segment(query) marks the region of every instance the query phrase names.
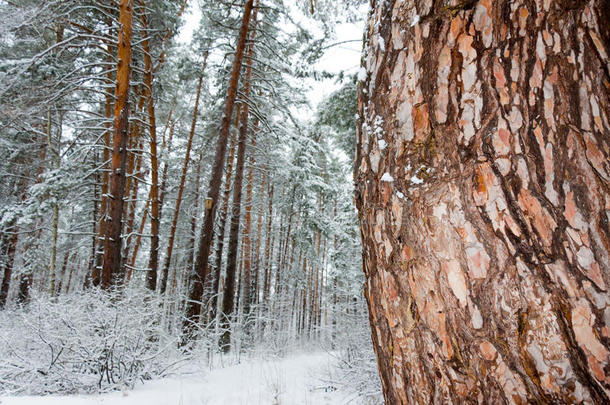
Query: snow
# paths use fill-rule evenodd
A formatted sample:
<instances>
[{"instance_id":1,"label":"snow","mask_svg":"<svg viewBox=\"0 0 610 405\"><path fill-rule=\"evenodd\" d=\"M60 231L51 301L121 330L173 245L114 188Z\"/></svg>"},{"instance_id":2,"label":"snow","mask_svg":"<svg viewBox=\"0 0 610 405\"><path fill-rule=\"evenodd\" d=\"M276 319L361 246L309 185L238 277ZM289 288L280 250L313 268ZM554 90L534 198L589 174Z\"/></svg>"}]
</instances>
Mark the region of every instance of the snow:
<instances>
[{"instance_id":1,"label":"snow","mask_svg":"<svg viewBox=\"0 0 610 405\"><path fill-rule=\"evenodd\" d=\"M410 27L414 27L419 21L420 20L420 16L416 14L413 19L412 23L411 23Z\"/></svg>"},{"instance_id":2,"label":"snow","mask_svg":"<svg viewBox=\"0 0 610 405\"><path fill-rule=\"evenodd\" d=\"M181 44L189 44L192 40L193 35L197 28L199 24L202 15L200 7L197 7L193 4L189 4L186 11L184 21L185 19L184 25L180 29L177 36L177 42Z\"/></svg>"},{"instance_id":3,"label":"snow","mask_svg":"<svg viewBox=\"0 0 610 405\"><path fill-rule=\"evenodd\" d=\"M357 9L360 17L357 21L336 24L334 27L335 32L334 43L340 43L340 45L327 48L322 56L315 65L316 70L338 74L342 72L349 75L357 74L360 81L366 81L366 76L361 80L359 70L362 53L362 44L361 40L367 18L368 10L368 2L362 5ZM304 80L311 86L311 90L308 92L307 97L312 106L316 106L326 97L341 87L341 84L336 81L335 78L329 78L318 81L312 78L309 78ZM311 21L306 25L311 29ZM323 30L318 34L323 35ZM294 113L299 117L299 112Z\"/></svg>"},{"instance_id":4,"label":"snow","mask_svg":"<svg viewBox=\"0 0 610 405\"><path fill-rule=\"evenodd\" d=\"M410 180L411 182L412 183L417 185L418 184L422 184L423 182L424 181L416 176L412 176Z\"/></svg>"},{"instance_id":5,"label":"snow","mask_svg":"<svg viewBox=\"0 0 610 405\"><path fill-rule=\"evenodd\" d=\"M380 150L384 150L386 147L387 146L387 142L385 140L381 139L379 140L378 141L378 145Z\"/></svg>"},{"instance_id":6,"label":"snow","mask_svg":"<svg viewBox=\"0 0 610 405\"><path fill-rule=\"evenodd\" d=\"M318 352L314 353L293 355L283 359L263 361L259 360L249 360L233 366L214 369L207 373L197 373L186 376L150 381L136 387L133 391L119 392L97 395L67 396L44 396L0 397L0 404L5 405L175 405L215 405L320 404L344 404L354 399L345 390L337 389L328 379L337 365L337 360L332 353Z\"/></svg>"},{"instance_id":7,"label":"snow","mask_svg":"<svg viewBox=\"0 0 610 405\"><path fill-rule=\"evenodd\" d=\"M387 171L386 174L385 172L381 178L381 181L389 182L393 182L394 180L394 179Z\"/></svg>"},{"instance_id":8,"label":"snow","mask_svg":"<svg viewBox=\"0 0 610 405\"><path fill-rule=\"evenodd\" d=\"M367 76L367 72L365 67L361 67L358 73L358 80L362 82L363 82L366 80Z\"/></svg>"}]
</instances>

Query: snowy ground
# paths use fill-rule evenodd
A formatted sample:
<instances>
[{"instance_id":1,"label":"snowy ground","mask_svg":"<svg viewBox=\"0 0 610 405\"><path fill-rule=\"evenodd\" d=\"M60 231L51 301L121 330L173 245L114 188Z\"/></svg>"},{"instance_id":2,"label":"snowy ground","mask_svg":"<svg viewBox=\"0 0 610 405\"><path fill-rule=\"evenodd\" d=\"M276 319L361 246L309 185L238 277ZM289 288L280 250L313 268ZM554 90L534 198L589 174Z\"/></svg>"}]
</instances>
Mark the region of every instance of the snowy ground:
<instances>
[{"instance_id":1,"label":"snowy ground","mask_svg":"<svg viewBox=\"0 0 610 405\"><path fill-rule=\"evenodd\" d=\"M168 378L150 382L137 386L133 391L84 396L9 397L0 397L0 405L141 405L289 405L359 404L352 395L335 387L329 381L329 376L335 373L337 365L336 359L329 353L315 353L290 356L284 359L265 361L249 360L233 366L215 369L203 374L194 374L187 377Z\"/></svg>"}]
</instances>

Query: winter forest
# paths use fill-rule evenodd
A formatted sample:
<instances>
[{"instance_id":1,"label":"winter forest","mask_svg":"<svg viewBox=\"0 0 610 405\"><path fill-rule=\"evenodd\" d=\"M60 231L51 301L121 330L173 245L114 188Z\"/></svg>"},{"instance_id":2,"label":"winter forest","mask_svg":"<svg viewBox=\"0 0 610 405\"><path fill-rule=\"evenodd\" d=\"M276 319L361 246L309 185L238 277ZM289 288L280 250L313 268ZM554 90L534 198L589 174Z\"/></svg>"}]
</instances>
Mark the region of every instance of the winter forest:
<instances>
[{"instance_id":1,"label":"winter forest","mask_svg":"<svg viewBox=\"0 0 610 405\"><path fill-rule=\"evenodd\" d=\"M610 404L610 2L601 0L0 0L0 404L275 404Z\"/></svg>"}]
</instances>

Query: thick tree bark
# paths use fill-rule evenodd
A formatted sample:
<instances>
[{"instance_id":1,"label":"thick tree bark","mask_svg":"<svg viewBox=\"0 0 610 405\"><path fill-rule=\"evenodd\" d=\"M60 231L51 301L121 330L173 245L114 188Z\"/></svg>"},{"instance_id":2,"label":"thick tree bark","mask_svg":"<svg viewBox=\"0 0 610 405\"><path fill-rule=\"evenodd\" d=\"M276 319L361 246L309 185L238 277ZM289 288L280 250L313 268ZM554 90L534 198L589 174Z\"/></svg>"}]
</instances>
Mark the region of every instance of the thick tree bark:
<instances>
[{"instance_id":1,"label":"thick tree bark","mask_svg":"<svg viewBox=\"0 0 610 405\"><path fill-rule=\"evenodd\" d=\"M465 1L444 6L430 0L374 2L366 37L364 63L368 78L358 86L360 122L355 169L356 195L364 250L365 290L385 399L388 404L435 403L610 403L610 231L609 226L610 148L608 55L610 51L609 8L605 1Z\"/></svg>"},{"instance_id":2,"label":"thick tree bark","mask_svg":"<svg viewBox=\"0 0 610 405\"><path fill-rule=\"evenodd\" d=\"M216 150L214 163L210 180L206 202L204 220L200 238L195 268L189 283L189 298L187 302L186 315L183 331L189 332L193 323L197 321L201 313L201 301L208 269L209 252L213 238L213 228L222 179L222 175L231 121L237 90L242 62L254 0L247 0L245 4L229 84L225 101L225 108Z\"/></svg>"},{"instance_id":3,"label":"thick tree bark","mask_svg":"<svg viewBox=\"0 0 610 405\"><path fill-rule=\"evenodd\" d=\"M133 0L121 0L120 4L118 46L118 55L114 113L114 130L110 182L109 211L104 223L105 241L101 285L104 289L108 288L116 281L121 270L121 239L123 208L123 199L125 191L125 174L127 155L129 116L129 107L128 98L132 53L131 44L132 30Z\"/></svg>"},{"instance_id":4,"label":"thick tree bark","mask_svg":"<svg viewBox=\"0 0 610 405\"><path fill-rule=\"evenodd\" d=\"M168 281L169 269L172 257L176 230L178 222L183 193L186 182L186 178L190 161L190 156L197 120L200 97L203 80L203 76L207 63L208 54L206 53L199 78L194 109L189 137L187 142L187 146L177 195L174 210L167 250L164 265L162 271L162 276L160 288L161 294L165 293Z\"/></svg>"}]
</instances>

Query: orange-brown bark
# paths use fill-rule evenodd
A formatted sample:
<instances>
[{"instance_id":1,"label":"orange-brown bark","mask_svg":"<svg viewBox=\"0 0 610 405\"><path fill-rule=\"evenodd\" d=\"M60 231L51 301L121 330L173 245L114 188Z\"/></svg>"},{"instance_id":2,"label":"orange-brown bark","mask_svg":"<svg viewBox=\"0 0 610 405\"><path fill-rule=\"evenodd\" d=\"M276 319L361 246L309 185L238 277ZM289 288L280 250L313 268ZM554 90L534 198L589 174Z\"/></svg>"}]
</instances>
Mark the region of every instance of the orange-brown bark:
<instances>
[{"instance_id":1,"label":"orange-brown bark","mask_svg":"<svg viewBox=\"0 0 610 405\"><path fill-rule=\"evenodd\" d=\"M108 214L105 218L104 227L105 238L104 243L104 253L101 282L102 288L108 288L116 281L121 269L121 239L123 208L123 201L125 190L126 169L129 121L129 109L128 96L130 84L131 59L132 53L131 45L133 8L133 0L121 0L119 17L118 52L114 113L114 130L109 193L109 205Z\"/></svg>"},{"instance_id":2,"label":"orange-brown bark","mask_svg":"<svg viewBox=\"0 0 610 405\"><path fill-rule=\"evenodd\" d=\"M610 403L610 231L608 225L610 178L610 85L608 73L609 11L605 1L470 1L446 5L429 0L396 2L373 1L363 60L367 78L359 86L359 125L355 171L356 195L364 250L365 294L369 304L372 332L386 404L436 403Z\"/></svg>"}]
</instances>

